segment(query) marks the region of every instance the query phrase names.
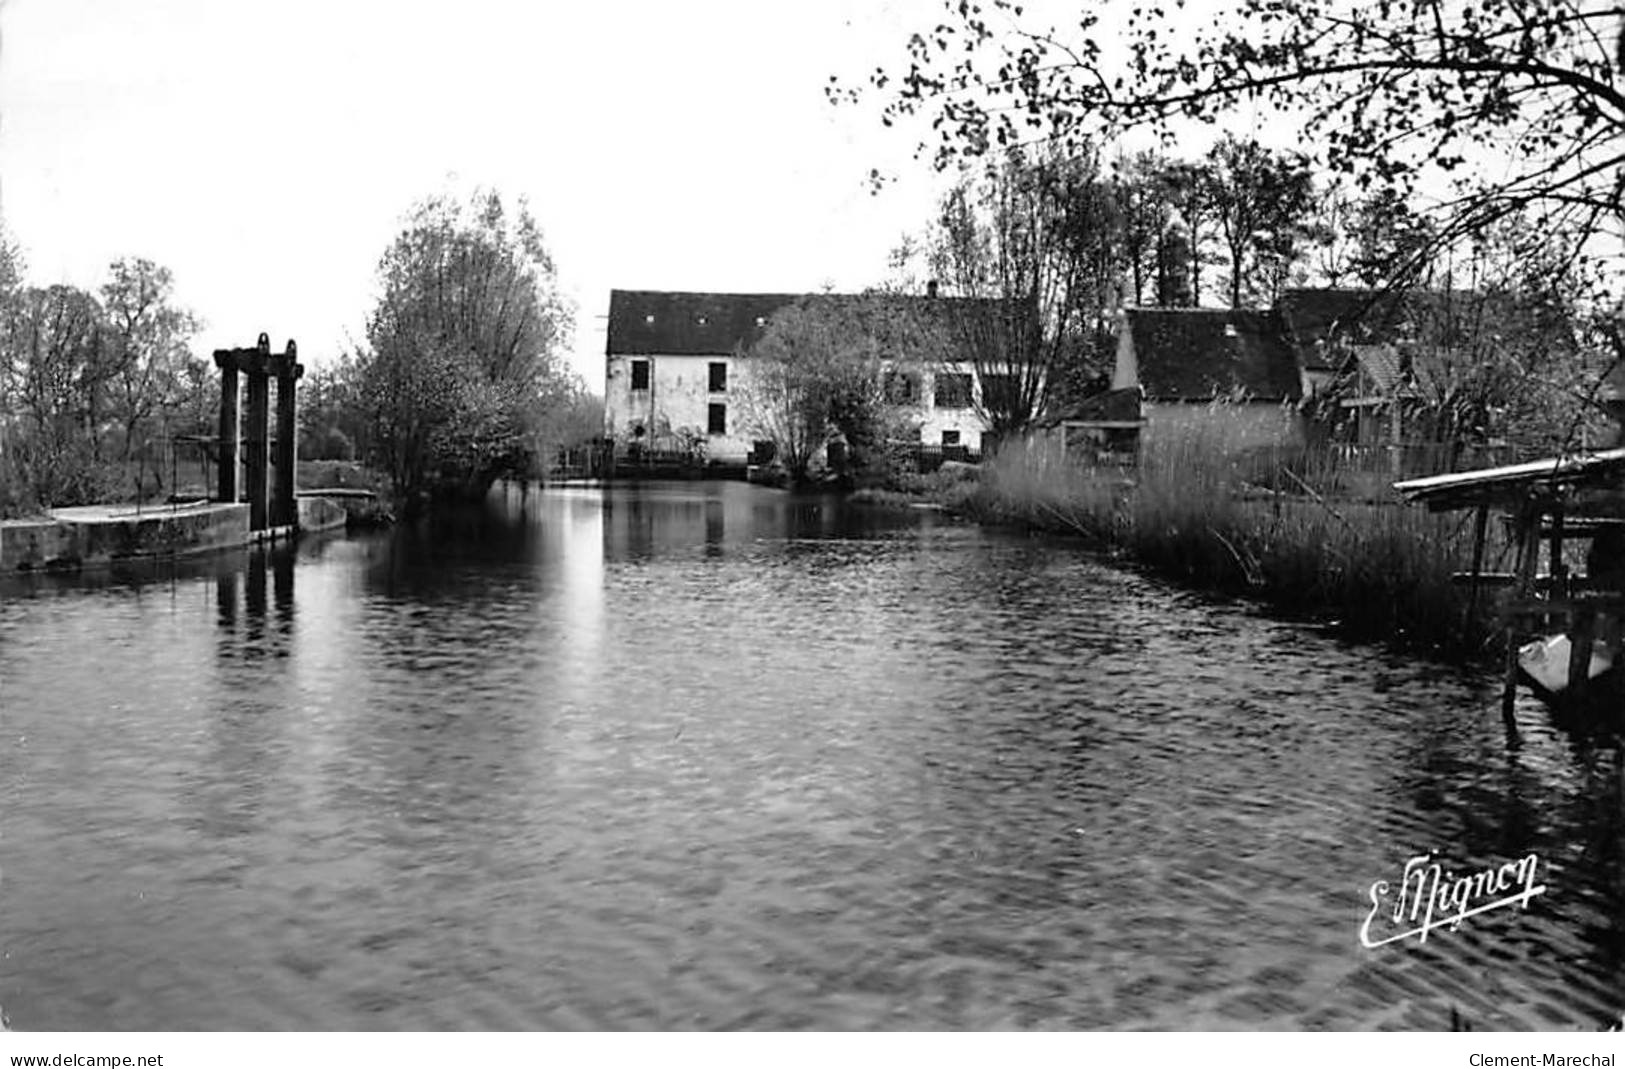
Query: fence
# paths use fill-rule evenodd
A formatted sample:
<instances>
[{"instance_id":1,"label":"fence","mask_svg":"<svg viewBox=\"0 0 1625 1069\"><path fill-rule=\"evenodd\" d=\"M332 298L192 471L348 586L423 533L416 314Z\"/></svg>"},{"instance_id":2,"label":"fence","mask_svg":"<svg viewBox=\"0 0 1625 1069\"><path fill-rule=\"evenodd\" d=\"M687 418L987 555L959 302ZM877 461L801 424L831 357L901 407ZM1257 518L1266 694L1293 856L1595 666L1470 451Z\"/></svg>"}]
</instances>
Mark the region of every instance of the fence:
<instances>
[{"instance_id":1,"label":"fence","mask_svg":"<svg viewBox=\"0 0 1625 1069\"><path fill-rule=\"evenodd\" d=\"M900 447L897 453L900 463L905 466L911 465L919 474L929 474L940 469L945 462L979 463L982 457L981 453L961 445L930 445L918 443L909 443Z\"/></svg>"},{"instance_id":2,"label":"fence","mask_svg":"<svg viewBox=\"0 0 1625 1069\"><path fill-rule=\"evenodd\" d=\"M608 439L601 439L568 448L558 449L552 466L545 474L545 478L550 481L573 479L597 479L606 477L612 473L615 462L613 442Z\"/></svg>"},{"instance_id":3,"label":"fence","mask_svg":"<svg viewBox=\"0 0 1625 1069\"><path fill-rule=\"evenodd\" d=\"M1329 446L1331 458L1342 470L1398 478L1414 478L1498 466L1518 460L1512 447L1505 445L1484 446L1455 442L1408 442L1388 445L1359 445L1335 443Z\"/></svg>"}]
</instances>

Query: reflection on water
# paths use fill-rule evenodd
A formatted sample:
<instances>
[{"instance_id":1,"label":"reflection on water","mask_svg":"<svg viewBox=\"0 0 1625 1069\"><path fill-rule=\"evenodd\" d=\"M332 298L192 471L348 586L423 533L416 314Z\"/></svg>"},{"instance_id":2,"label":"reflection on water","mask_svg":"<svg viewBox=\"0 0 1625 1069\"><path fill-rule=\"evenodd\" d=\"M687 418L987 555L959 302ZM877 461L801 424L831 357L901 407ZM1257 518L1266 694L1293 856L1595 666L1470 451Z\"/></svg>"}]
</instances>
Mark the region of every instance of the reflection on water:
<instances>
[{"instance_id":1,"label":"reflection on water","mask_svg":"<svg viewBox=\"0 0 1625 1069\"><path fill-rule=\"evenodd\" d=\"M1524 749L1505 749L1490 681L1353 645L1109 567L1066 545L729 484L508 493L488 509L369 537L76 581L45 577L0 593L1 1001L18 1029L709 1027L1444 1027L1452 1006L1479 1027L1593 1027L1625 1007L1621 783L1611 755L1549 730L1535 707ZM1528 909L1487 913L1427 940L1365 950L1357 942L1370 884L1432 847L1460 871L1539 853L1550 890Z\"/></svg>"}]
</instances>

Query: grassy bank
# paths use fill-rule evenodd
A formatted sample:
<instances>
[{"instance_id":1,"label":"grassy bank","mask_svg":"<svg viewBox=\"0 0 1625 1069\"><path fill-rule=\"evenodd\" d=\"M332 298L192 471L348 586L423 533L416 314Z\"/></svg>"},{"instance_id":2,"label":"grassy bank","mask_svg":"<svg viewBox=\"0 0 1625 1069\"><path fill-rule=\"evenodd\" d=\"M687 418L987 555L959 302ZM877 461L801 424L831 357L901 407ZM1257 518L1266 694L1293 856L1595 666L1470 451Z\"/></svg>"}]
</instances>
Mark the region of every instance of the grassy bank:
<instances>
[{"instance_id":1,"label":"grassy bank","mask_svg":"<svg viewBox=\"0 0 1625 1069\"><path fill-rule=\"evenodd\" d=\"M329 460L309 461L298 461L297 475L299 490L332 489L336 488L370 490L382 499L388 499L390 491L388 477L382 473L354 462Z\"/></svg>"},{"instance_id":2,"label":"grassy bank","mask_svg":"<svg viewBox=\"0 0 1625 1069\"><path fill-rule=\"evenodd\" d=\"M1354 636L1390 638L1411 647L1466 657L1483 653L1493 620L1492 598L1484 597L1470 620L1467 589L1450 583L1451 572L1465 569L1470 558L1471 521L1465 513L1437 515L1395 502L1375 503L1338 499L1342 473L1330 456L1294 455L1287 467L1258 455L1239 460L1220 429L1148 446L1133 474L1056 462L1038 451L1009 447L988 463L962 511L975 519L1075 534L1184 584L1252 595L1283 608L1335 619ZM1487 560L1492 566L1503 547L1494 528Z\"/></svg>"},{"instance_id":3,"label":"grassy bank","mask_svg":"<svg viewBox=\"0 0 1625 1069\"><path fill-rule=\"evenodd\" d=\"M979 493L978 471L972 466L962 465L927 474L903 473L893 477L885 487L866 487L853 492L850 499L856 503L905 508L925 505L960 512L967 510Z\"/></svg>"},{"instance_id":4,"label":"grassy bank","mask_svg":"<svg viewBox=\"0 0 1625 1069\"><path fill-rule=\"evenodd\" d=\"M347 499L342 503L349 517L348 525L351 529L385 527L396 522L388 476L373 469L349 461L300 461L298 465L298 484L301 491L337 489L371 491L375 499Z\"/></svg>"}]
</instances>

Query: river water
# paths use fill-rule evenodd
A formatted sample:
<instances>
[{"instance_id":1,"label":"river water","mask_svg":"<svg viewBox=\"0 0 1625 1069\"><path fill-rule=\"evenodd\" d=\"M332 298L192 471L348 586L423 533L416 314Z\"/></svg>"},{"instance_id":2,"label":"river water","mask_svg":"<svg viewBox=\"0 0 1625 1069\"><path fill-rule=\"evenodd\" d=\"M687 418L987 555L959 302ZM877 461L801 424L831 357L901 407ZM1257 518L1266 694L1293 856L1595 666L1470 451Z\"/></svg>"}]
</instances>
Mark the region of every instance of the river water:
<instances>
[{"instance_id":1,"label":"river water","mask_svg":"<svg viewBox=\"0 0 1625 1069\"><path fill-rule=\"evenodd\" d=\"M1625 813L1613 754L1553 730L1538 705L1520 705L1526 744L1507 749L1493 680L1340 640L1241 604L1191 594L1102 561L1064 542L785 495L737 483L499 492L484 511L376 536L307 541L296 553L241 553L151 572L0 586L0 1000L16 1029L1047 1028L1447 1028L1452 1009L1476 1028L1595 1028L1625 1008ZM1375 950L1359 942L1373 881L1399 882L1406 858L1430 849L1464 872L1538 853L1545 894Z\"/></svg>"}]
</instances>

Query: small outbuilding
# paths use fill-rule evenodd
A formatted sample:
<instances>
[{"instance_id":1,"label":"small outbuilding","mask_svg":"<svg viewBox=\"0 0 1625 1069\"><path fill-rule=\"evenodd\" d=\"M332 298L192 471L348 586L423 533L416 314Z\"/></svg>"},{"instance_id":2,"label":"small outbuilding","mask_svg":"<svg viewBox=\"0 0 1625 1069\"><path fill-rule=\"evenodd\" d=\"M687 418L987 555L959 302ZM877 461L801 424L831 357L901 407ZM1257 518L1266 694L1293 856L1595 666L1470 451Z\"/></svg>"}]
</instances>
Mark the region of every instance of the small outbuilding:
<instances>
[{"instance_id":1,"label":"small outbuilding","mask_svg":"<svg viewBox=\"0 0 1625 1069\"><path fill-rule=\"evenodd\" d=\"M1298 361L1281 316L1275 311L1231 309L1130 308L1121 313L1113 390L1137 390L1142 400L1140 437L1147 442L1199 438L1232 453L1302 443L1305 430L1298 404L1304 393Z\"/></svg>"}]
</instances>

